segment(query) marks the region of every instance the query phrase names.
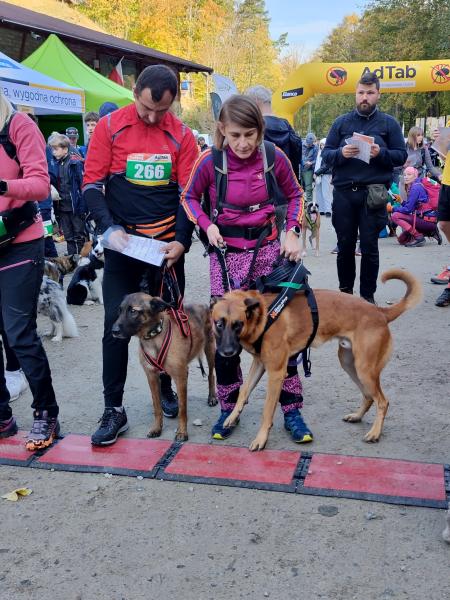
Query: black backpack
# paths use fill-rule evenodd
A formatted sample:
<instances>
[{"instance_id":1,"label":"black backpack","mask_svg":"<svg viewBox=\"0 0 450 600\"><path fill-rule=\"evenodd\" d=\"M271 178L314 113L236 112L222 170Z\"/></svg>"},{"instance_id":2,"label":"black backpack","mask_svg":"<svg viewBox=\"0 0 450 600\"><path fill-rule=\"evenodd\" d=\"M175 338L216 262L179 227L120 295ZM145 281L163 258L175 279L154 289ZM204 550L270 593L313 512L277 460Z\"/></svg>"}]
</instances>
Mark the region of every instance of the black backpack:
<instances>
[{"instance_id":1,"label":"black backpack","mask_svg":"<svg viewBox=\"0 0 450 600\"><path fill-rule=\"evenodd\" d=\"M9 158L19 163L17 155L17 151L15 146L11 140L9 136L9 128L12 120L16 112L13 112L12 116L5 124L3 128L0 132L0 144L4 149Z\"/></svg>"}]
</instances>

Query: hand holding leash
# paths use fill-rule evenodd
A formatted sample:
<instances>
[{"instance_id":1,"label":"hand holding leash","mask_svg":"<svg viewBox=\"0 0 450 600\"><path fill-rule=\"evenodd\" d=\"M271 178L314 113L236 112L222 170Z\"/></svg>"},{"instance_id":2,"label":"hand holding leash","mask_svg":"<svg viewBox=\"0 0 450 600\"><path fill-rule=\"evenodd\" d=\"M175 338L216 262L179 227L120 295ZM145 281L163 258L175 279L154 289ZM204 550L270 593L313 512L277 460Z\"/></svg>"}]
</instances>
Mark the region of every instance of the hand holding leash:
<instances>
[{"instance_id":1,"label":"hand holding leash","mask_svg":"<svg viewBox=\"0 0 450 600\"><path fill-rule=\"evenodd\" d=\"M280 250L280 254L285 256L288 260L292 261L297 262L301 259L301 252L298 235L291 231L287 231L285 238Z\"/></svg>"},{"instance_id":2,"label":"hand holding leash","mask_svg":"<svg viewBox=\"0 0 450 600\"><path fill-rule=\"evenodd\" d=\"M207 228L206 235L207 233L209 243L213 246L217 248L220 248L224 243L223 237L220 233L219 229L216 224L212 224Z\"/></svg>"},{"instance_id":3,"label":"hand holding leash","mask_svg":"<svg viewBox=\"0 0 450 600\"><path fill-rule=\"evenodd\" d=\"M177 241L169 242L165 248L165 259L169 268L178 261L185 251L183 244Z\"/></svg>"}]
</instances>

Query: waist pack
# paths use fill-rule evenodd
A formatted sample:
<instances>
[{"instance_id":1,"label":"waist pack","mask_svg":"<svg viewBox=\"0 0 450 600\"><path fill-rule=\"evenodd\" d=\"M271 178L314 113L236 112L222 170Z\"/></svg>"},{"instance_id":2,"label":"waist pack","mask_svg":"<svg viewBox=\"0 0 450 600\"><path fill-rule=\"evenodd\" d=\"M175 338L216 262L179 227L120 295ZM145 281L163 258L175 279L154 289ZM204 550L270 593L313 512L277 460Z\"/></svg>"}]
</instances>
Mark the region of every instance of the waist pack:
<instances>
[{"instance_id":1,"label":"waist pack","mask_svg":"<svg viewBox=\"0 0 450 600\"><path fill-rule=\"evenodd\" d=\"M367 200L367 207L373 210L383 208L385 208L389 199L389 194L387 189L384 184L371 184L367 186L368 191Z\"/></svg>"},{"instance_id":2,"label":"waist pack","mask_svg":"<svg viewBox=\"0 0 450 600\"><path fill-rule=\"evenodd\" d=\"M14 208L0 213L0 250L8 246L17 236L20 233L34 223L38 210L35 202L26 202L22 207Z\"/></svg>"}]
</instances>

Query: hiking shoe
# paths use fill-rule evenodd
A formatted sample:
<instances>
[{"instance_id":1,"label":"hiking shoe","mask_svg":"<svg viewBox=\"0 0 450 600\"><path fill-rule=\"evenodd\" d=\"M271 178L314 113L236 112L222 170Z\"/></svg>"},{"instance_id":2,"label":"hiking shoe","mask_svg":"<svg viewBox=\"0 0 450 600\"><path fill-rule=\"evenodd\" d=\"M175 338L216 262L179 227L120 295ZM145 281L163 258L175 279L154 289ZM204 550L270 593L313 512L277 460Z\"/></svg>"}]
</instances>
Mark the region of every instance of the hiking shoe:
<instances>
[{"instance_id":1,"label":"hiking shoe","mask_svg":"<svg viewBox=\"0 0 450 600\"><path fill-rule=\"evenodd\" d=\"M288 412L284 413L284 425L286 430L291 434L292 440L296 443L307 443L313 441L313 435L312 433L304 421L300 411L301 410L295 409Z\"/></svg>"},{"instance_id":2,"label":"hiking shoe","mask_svg":"<svg viewBox=\"0 0 450 600\"><path fill-rule=\"evenodd\" d=\"M5 376L6 386L9 392L10 396L10 402L17 400L22 393L27 389L28 383L21 369L14 371L9 371L5 370Z\"/></svg>"},{"instance_id":3,"label":"hiking shoe","mask_svg":"<svg viewBox=\"0 0 450 600\"><path fill-rule=\"evenodd\" d=\"M228 438L232 434L234 427L224 427L224 423L227 418L232 412L232 410L222 410L220 416L218 420L212 429L212 438L219 440L224 440ZM236 425L240 422L238 418Z\"/></svg>"},{"instance_id":4,"label":"hiking shoe","mask_svg":"<svg viewBox=\"0 0 450 600\"><path fill-rule=\"evenodd\" d=\"M15 435L18 431L17 423L15 419L12 415L9 419L4 420L0 420L0 438L4 438L9 437Z\"/></svg>"},{"instance_id":5,"label":"hiking shoe","mask_svg":"<svg viewBox=\"0 0 450 600\"><path fill-rule=\"evenodd\" d=\"M336 246L331 252L331 254L338 254L338 246Z\"/></svg>"},{"instance_id":6,"label":"hiking shoe","mask_svg":"<svg viewBox=\"0 0 450 600\"><path fill-rule=\"evenodd\" d=\"M434 284L447 285L450 281L450 268L447 267L447 268L438 275L436 277L432 277L430 278L431 282L436 283Z\"/></svg>"},{"instance_id":7,"label":"hiking shoe","mask_svg":"<svg viewBox=\"0 0 450 600\"><path fill-rule=\"evenodd\" d=\"M441 307L445 307L450 305L450 288L446 288L443 292L437 299L435 303L436 306Z\"/></svg>"},{"instance_id":8,"label":"hiking shoe","mask_svg":"<svg viewBox=\"0 0 450 600\"><path fill-rule=\"evenodd\" d=\"M110 445L116 442L118 436L127 430L129 426L126 413L124 409L120 412L114 408L106 407L100 421L99 419L100 426L97 430L91 437L91 441L92 445L101 446Z\"/></svg>"},{"instance_id":9,"label":"hiking shoe","mask_svg":"<svg viewBox=\"0 0 450 600\"><path fill-rule=\"evenodd\" d=\"M164 415L169 418L177 418L179 410L178 403L178 398L177 393L173 390L171 386L161 386L161 401L162 411Z\"/></svg>"},{"instance_id":10,"label":"hiking shoe","mask_svg":"<svg viewBox=\"0 0 450 600\"><path fill-rule=\"evenodd\" d=\"M424 246L426 241L424 236L419 237L405 244L405 247L420 247Z\"/></svg>"},{"instance_id":11,"label":"hiking shoe","mask_svg":"<svg viewBox=\"0 0 450 600\"><path fill-rule=\"evenodd\" d=\"M30 432L27 437L26 444L26 449L30 451L34 451L46 448L52 445L54 441L58 438L60 431L60 426L57 417L49 417L48 412L44 410L41 412L35 411L33 425Z\"/></svg>"},{"instance_id":12,"label":"hiking shoe","mask_svg":"<svg viewBox=\"0 0 450 600\"><path fill-rule=\"evenodd\" d=\"M431 237L437 241L438 245L442 245L442 238L438 227L437 226L435 230L433 233L430 237Z\"/></svg>"}]
</instances>

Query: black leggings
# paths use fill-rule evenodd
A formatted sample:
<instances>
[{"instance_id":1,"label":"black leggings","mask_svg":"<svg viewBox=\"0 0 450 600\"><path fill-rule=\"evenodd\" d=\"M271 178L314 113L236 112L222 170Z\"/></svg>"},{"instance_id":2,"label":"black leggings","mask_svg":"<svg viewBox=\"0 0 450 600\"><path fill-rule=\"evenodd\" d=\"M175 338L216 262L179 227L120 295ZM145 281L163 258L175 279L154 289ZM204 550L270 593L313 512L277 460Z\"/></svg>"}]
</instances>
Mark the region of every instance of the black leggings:
<instances>
[{"instance_id":1,"label":"black leggings","mask_svg":"<svg viewBox=\"0 0 450 600\"><path fill-rule=\"evenodd\" d=\"M0 255L0 330L5 332L10 346L17 358L30 386L33 398L32 408L36 410L48 410L49 416L57 416L58 409L53 388L50 370L46 354L36 330L37 301L43 274L43 260L44 240L42 238L29 242L9 245ZM10 396L5 384L3 353L0 353L0 420L8 419L12 414L9 404Z\"/></svg>"}]
</instances>

